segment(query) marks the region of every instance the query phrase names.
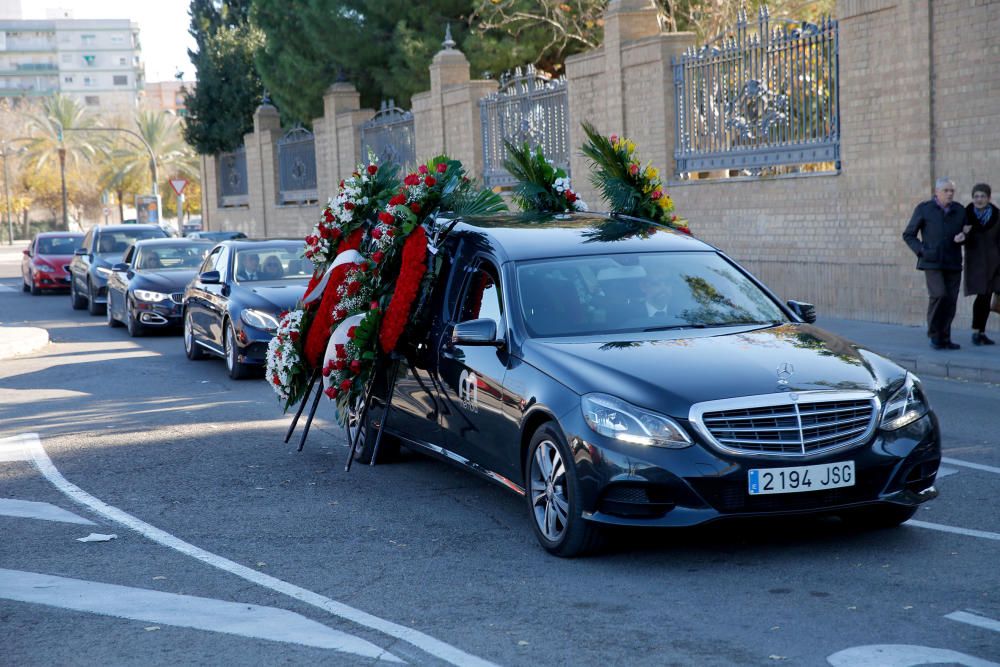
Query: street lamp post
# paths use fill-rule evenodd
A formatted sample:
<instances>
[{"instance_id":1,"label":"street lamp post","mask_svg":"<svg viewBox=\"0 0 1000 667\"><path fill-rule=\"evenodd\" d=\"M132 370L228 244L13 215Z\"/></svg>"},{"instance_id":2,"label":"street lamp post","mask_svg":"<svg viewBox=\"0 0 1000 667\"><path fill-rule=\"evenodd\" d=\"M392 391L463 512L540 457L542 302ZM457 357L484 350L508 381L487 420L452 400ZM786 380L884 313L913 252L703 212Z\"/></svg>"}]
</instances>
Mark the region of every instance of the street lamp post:
<instances>
[{"instance_id":1,"label":"street lamp post","mask_svg":"<svg viewBox=\"0 0 1000 667\"><path fill-rule=\"evenodd\" d=\"M60 166L60 170L62 197L62 226L65 231L69 231L68 212L68 203L65 173L65 164L66 150L64 146L60 145L58 152Z\"/></svg>"},{"instance_id":2,"label":"street lamp post","mask_svg":"<svg viewBox=\"0 0 1000 667\"><path fill-rule=\"evenodd\" d=\"M13 228L9 189L9 179L7 165L7 159L8 155L7 146L7 141L0 141L0 156L2 154L4 179L4 186L8 226L9 244L13 246Z\"/></svg>"}]
</instances>

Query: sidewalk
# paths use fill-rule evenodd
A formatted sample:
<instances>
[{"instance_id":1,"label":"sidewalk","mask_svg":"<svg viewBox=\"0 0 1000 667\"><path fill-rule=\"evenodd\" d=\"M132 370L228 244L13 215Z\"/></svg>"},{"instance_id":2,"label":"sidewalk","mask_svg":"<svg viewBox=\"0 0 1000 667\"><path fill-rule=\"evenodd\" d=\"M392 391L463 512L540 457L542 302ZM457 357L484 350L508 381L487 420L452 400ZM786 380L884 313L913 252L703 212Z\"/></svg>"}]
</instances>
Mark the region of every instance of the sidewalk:
<instances>
[{"instance_id":1,"label":"sidewalk","mask_svg":"<svg viewBox=\"0 0 1000 667\"><path fill-rule=\"evenodd\" d=\"M49 342L49 334L45 329L33 327L18 327L0 326L0 360L12 358L17 356L29 354L45 347Z\"/></svg>"},{"instance_id":2,"label":"sidewalk","mask_svg":"<svg viewBox=\"0 0 1000 667\"><path fill-rule=\"evenodd\" d=\"M953 341L961 345L961 350L949 351L939 351L931 349L924 327L887 324L826 317L820 317L816 325L842 336L890 359L921 376L930 376L1000 384L1000 336L990 335L999 343L994 346L974 346L971 341L971 330L953 327Z\"/></svg>"}]
</instances>

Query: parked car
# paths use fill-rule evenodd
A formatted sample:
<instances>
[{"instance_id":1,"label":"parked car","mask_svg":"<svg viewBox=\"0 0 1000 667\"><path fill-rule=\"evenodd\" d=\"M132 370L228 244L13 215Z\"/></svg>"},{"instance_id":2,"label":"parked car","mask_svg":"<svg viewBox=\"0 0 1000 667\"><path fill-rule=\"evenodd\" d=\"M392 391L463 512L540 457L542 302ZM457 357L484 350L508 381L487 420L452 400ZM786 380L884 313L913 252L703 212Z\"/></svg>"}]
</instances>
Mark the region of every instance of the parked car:
<instances>
[{"instance_id":1,"label":"parked car","mask_svg":"<svg viewBox=\"0 0 1000 667\"><path fill-rule=\"evenodd\" d=\"M183 298L184 348L188 358L194 360L202 358L208 353L224 357L230 377L235 379L247 377L261 370L266 362L266 349L277 328L280 313L291 309L302 296L313 272L313 265L300 257L301 240L227 240L216 245L205 259L196 277L185 290Z\"/></svg>"},{"instance_id":2,"label":"parked car","mask_svg":"<svg viewBox=\"0 0 1000 667\"><path fill-rule=\"evenodd\" d=\"M243 239L248 237L243 232L235 231L197 231L187 234L187 238L207 239L218 242L220 241L232 239Z\"/></svg>"},{"instance_id":3,"label":"parked car","mask_svg":"<svg viewBox=\"0 0 1000 667\"><path fill-rule=\"evenodd\" d=\"M165 239L138 240L125 251L122 262L114 265L108 283L106 316L108 325L114 328L124 323L131 337L140 336L149 330L182 326L181 306L184 289L195 276L206 255L213 245L209 240Z\"/></svg>"},{"instance_id":4,"label":"parked car","mask_svg":"<svg viewBox=\"0 0 1000 667\"><path fill-rule=\"evenodd\" d=\"M782 302L743 268L714 247L683 234L662 230L647 239L614 237L615 220L592 214L576 214L542 223L505 215L459 221L438 254L444 264L431 294L428 331L404 350L387 416L381 408L388 401L389 373L378 382L364 428L362 458L371 458L376 424L384 424L388 442L398 442L461 466L523 496L538 542L560 557L580 554L598 543L601 526L687 526L736 517L830 512L866 526L893 526L910 519L919 504L937 496L934 482L941 455L939 425L917 377L889 360L814 325L814 308L796 301Z\"/></svg>"},{"instance_id":5,"label":"parked car","mask_svg":"<svg viewBox=\"0 0 1000 667\"><path fill-rule=\"evenodd\" d=\"M37 296L43 290L65 289L70 286L68 267L76 249L80 244L83 234L70 232L42 232L37 234L23 253L21 268L23 290Z\"/></svg>"},{"instance_id":6,"label":"parked car","mask_svg":"<svg viewBox=\"0 0 1000 667\"><path fill-rule=\"evenodd\" d=\"M202 231L203 225L201 216L195 216L190 218L182 224L181 230L183 235L186 236L193 232L198 232Z\"/></svg>"},{"instance_id":7,"label":"parked car","mask_svg":"<svg viewBox=\"0 0 1000 667\"><path fill-rule=\"evenodd\" d=\"M166 233L157 225L127 224L129 225L99 225L92 228L85 235L70 264L70 296L73 309L80 310L86 307L92 315L101 315L106 303L107 291L107 280L111 273L111 267L121 261L123 254L129 245L137 240L153 238L167 238Z\"/></svg>"}]
</instances>

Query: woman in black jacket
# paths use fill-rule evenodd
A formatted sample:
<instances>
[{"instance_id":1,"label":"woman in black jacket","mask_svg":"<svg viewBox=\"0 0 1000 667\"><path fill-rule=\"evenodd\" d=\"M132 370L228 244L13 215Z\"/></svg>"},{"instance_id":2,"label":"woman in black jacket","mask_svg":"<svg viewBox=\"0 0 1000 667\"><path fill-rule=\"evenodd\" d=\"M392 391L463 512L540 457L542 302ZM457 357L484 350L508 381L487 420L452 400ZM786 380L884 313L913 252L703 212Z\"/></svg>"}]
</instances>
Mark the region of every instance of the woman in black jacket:
<instances>
[{"instance_id":1,"label":"woman in black jacket","mask_svg":"<svg viewBox=\"0 0 1000 667\"><path fill-rule=\"evenodd\" d=\"M966 207L966 229L970 231L966 234L964 264L965 296L976 295L973 305L972 342L976 345L993 345L994 341L988 338L985 333L993 293L1000 292L1000 210L990 202L991 190L989 185L980 183L975 185L972 191L973 202Z\"/></svg>"}]
</instances>

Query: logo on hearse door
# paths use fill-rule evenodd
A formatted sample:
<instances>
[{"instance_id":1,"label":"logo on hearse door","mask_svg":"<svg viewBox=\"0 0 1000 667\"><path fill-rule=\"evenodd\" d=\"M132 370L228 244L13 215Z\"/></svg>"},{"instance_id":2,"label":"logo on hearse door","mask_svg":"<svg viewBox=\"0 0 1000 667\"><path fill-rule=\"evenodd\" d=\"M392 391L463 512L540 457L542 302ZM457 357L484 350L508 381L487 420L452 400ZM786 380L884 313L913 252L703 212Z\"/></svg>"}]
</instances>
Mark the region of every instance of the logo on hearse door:
<instances>
[{"instance_id":1,"label":"logo on hearse door","mask_svg":"<svg viewBox=\"0 0 1000 667\"><path fill-rule=\"evenodd\" d=\"M459 399L463 407L470 412L478 413L478 380L476 375L464 369L460 375L458 390Z\"/></svg>"}]
</instances>

